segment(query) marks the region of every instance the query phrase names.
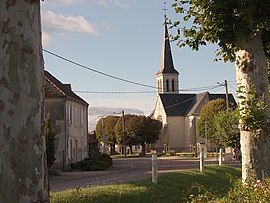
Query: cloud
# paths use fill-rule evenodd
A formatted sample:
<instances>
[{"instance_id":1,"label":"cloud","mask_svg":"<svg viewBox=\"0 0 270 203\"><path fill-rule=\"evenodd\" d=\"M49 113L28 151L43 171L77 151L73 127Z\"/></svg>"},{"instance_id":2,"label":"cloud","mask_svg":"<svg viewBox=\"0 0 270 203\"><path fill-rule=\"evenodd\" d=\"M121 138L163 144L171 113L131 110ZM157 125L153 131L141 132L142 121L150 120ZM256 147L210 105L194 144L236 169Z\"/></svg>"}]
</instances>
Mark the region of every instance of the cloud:
<instances>
[{"instance_id":1,"label":"cloud","mask_svg":"<svg viewBox=\"0 0 270 203\"><path fill-rule=\"evenodd\" d=\"M59 15L50 11L44 11L46 12L42 12L42 23L43 29L47 32L60 31L80 32L92 34L97 34L97 32L94 25L90 23L82 16L66 16L59 14Z\"/></svg>"},{"instance_id":2,"label":"cloud","mask_svg":"<svg viewBox=\"0 0 270 203\"><path fill-rule=\"evenodd\" d=\"M85 2L85 0L46 0L45 3L49 3L53 4L51 3L56 4L56 3L59 4L66 5L79 4Z\"/></svg>"},{"instance_id":3,"label":"cloud","mask_svg":"<svg viewBox=\"0 0 270 203\"><path fill-rule=\"evenodd\" d=\"M44 11L41 13L42 21L42 41L44 46L48 45L52 38L52 33L57 33L61 36L65 36L67 32L78 32L90 34L94 35L98 35L98 33L96 27L85 19L83 16L66 16L59 14L59 15L51 11Z\"/></svg>"},{"instance_id":4,"label":"cloud","mask_svg":"<svg viewBox=\"0 0 270 203\"><path fill-rule=\"evenodd\" d=\"M123 8L127 9L128 7L129 9L129 3L128 5L129 0L97 0L97 3L101 6L106 6L113 5Z\"/></svg>"},{"instance_id":5,"label":"cloud","mask_svg":"<svg viewBox=\"0 0 270 203\"><path fill-rule=\"evenodd\" d=\"M142 110L133 108L115 108L111 107L113 108L107 107L90 107L89 110L89 115L94 116L107 115L111 115L114 113L112 112L121 113L123 109L124 110L126 114L144 114L144 112Z\"/></svg>"},{"instance_id":6,"label":"cloud","mask_svg":"<svg viewBox=\"0 0 270 203\"><path fill-rule=\"evenodd\" d=\"M48 45L51 39L51 37L47 32L43 31L42 32L42 45L44 46Z\"/></svg>"},{"instance_id":7,"label":"cloud","mask_svg":"<svg viewBox=\"0 0 270 203\"><path fill-rule=\"evenodd\" d=\"M111 6L111 5L119 7L126 9L130 7L129 4L130 0L92 0L92 1L100 6ZM47 0L43 2L45 3L43 4L58 4L70 6L70 5L87 3L92 3L88 1L90 0Z\"/></svg>"},{"instance_id":8,"label":"cloud","mask_svg":"<svg viewBox=\"0 0 270 203\"><path fill-rule=\"evenodd\" d=\"M125 114L135 114L144 115L144 113L142 110L133 108L122 108L98 107L90 107L88 111L88 126L90 130L96 129L95 128L97 123L100 118L98 117L103 115L106 116L113 115L114 111L117 115L121 116L122 110L124 110Z\"/></svg>"}]
</instances>

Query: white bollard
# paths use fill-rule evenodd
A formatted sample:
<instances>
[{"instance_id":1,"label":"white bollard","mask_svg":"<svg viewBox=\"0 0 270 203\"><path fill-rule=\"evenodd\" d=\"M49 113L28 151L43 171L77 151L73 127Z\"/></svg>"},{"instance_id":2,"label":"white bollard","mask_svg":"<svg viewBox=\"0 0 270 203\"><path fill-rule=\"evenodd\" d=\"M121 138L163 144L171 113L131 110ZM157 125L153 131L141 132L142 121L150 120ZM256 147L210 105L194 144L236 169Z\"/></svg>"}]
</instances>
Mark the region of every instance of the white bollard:
<instances>
[{"instance_id":1,"label":"white bollard","mask_svg":"<svg viewBox=\"0 0 270 203\"><path fill-rule=\"evenodd\" d=\"M200 171L203 175L204 171L204 150L203 148L200 152Z\"/></svg>"},{"instance_id":2,"label":"white bollard","mask_svg":"<svg viewBox=\"0 0 270 203\"><path fill-rule=\"evenodd\" d=\"M219 165L222 165L223 159L223 150L221 147L219 150Z\"/></svg>"},{"instance_id":3,"label":"white bollard","mask_svg":"<svg viewBox=\"0 0 270 203\"><path fill-rule=\"evenodd\" d=\"M152 183L156 184L157 186L158 182L157 167L157 156L156 154L152 154Z\"/></svg>"}]
</instances>

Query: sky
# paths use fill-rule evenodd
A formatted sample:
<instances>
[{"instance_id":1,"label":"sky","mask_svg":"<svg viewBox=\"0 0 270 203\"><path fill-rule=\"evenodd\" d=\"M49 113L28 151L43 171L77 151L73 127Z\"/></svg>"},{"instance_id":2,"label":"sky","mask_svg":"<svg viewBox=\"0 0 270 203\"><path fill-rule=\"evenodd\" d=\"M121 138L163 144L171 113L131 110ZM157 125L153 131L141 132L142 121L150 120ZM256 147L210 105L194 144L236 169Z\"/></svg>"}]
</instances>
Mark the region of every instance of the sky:
<instances>
[{"instance_id":1,"label":"sky","mask_svg":"<svg viewBox=\"0 0 270 203\"><path fill-rule=\"evenodd\" d=\"M47 70L62 82L71 84L72 90L89 104L89 130L93 130L100 116L107 116L123 110L127 113L148 115L155 107L156 96L155 89L131 83L137 83L155 87L155 75L159 70L163 35L164 31L164 0L47 0L41 2L42 34L43 49L44 49L83 66L76 65L44 52L45 70ZM216 45L209 45L196 52L187 47L180 50L175 41L171 45L175 69L179 70L180 90L213 86L228 80L229 92L235 95L236 89L235 69L232 63L214 62ZM166 9L166 16L174 21L180 19L171 7L174 0L167 0ZM199 93L205 91L213 93L225 93L224 85L214 89L206 89L202 91L186 91L181 93ZM118 80L105 75L114 76L123 80ZM175 30L169 30L169 34L174 34ZM96 71L103 73L99 75ZM131 82L124 82L124 79Z\"/></svg>"}]
</instances>

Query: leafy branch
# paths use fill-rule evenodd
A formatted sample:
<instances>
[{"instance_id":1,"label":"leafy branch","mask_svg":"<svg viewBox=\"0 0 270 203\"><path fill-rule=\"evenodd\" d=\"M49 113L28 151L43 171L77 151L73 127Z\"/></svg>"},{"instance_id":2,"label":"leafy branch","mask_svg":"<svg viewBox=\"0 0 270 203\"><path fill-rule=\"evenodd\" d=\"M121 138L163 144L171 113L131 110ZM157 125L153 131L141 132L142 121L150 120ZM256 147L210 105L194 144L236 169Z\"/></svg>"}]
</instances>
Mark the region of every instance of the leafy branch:
<instances>
[{"instance_id":1,"label":"leafy branch","mask_svg":"<svg viewBox=\"0 0 270 203\"><path fill-rule=\"evenodd\" d=\"M238 84L238 91L237 89L238 97L240 100L240 107L238 116L243 130L247 131L251 131L255 138L260 138L261 135L267 126L267 123L265 111L267 107L265 104L264 99L264 95L260 96L257 94L254 85L251 86L250 90L246 92L244 89L244 86L239 86Z\"/></svg>"}]
</instances>

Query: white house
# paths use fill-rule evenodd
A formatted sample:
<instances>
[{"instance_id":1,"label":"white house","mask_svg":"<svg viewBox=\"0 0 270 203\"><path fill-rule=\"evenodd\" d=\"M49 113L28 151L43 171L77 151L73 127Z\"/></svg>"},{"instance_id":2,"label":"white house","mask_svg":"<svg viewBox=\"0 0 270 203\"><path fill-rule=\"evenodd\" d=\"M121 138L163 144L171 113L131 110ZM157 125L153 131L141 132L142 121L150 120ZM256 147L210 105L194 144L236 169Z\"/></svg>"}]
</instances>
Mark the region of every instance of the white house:
<instances>
[{"instance_id":1,"label":"white house","mask_svg":"<svg viewBox=\"0 0 270 203\"><path fill-rule=\"evenodd\" d=\"M44 72L45 94L45 116L49 113L51 114L51 125L53 129L55 129L57 135L55 141L56 160L53 166L53 168L60 170L67 170L70 163L74 163L88 157L88 140L87 136L88 128L88 103L86 102L71 90L71 85L62 83L51 74L47 71Z\"/></svg>"}]
</instances>

